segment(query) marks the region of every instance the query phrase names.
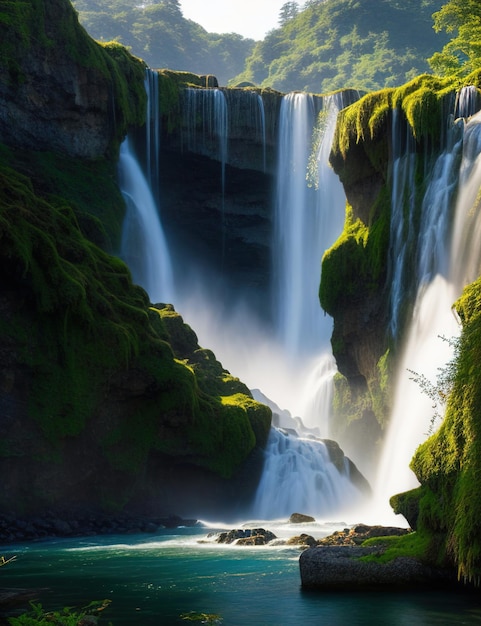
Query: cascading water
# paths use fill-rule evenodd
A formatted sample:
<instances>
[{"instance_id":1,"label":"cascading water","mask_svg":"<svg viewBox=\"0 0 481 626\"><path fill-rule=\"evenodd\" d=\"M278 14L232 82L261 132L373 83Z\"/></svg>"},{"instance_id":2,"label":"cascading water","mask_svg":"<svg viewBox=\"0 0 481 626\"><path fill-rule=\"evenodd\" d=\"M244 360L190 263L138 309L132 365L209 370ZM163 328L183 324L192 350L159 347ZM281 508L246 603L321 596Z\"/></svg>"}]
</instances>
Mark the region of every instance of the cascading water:
<instances>
[{"instance_id":1,"label":"cascading water","mask_svg":"<svg viewBox=\"0 0 481 626\"><path fill-rule=\"evenodd\" d=\"M121 144L119 163L119 175L120 185L126 204L126 214L123 227L121 250L121 256L130 268L134 281L143 287L147 292L152 302L171 302L173 298L173 276L169 251L156 206L151 190L134 154L131 152L128 139Z\"/></svg>"},{"instance_id":2,"label":"cascading water","mask_svg":"<svg viewBox=\"0 0 481 626\"><path fill-rule=\"evenodd\" d=\"M316 128L317 135L316 140L317 151L314 169L311 160L308 177L315 189L314 207L307 205L302 209L307 215L308 228L314 235L311 248L306 251L301 275L311 275L312 279L306 286L306 291L303 295L313 305L313 317L318 323L310 330L314 334L318 334L321 340L320 351L310 363L301 395L300 414L307 426L318 426L321 436L327 437L330 433L329 417L331 412L333 393L333 378L337 370L336 364L330 348L330 339L332 332L332 320L324 315L319 306L318 291L319 277L311 268L319 267L323 254L335 241L342 231L346 200L343 188L337 176L329 164L329 157L339 110L359 99L360 95L358 91L344 91L323 98L323 107ZM303 323L305 321L295 312L292 320L286 320L287 324ZM297 303L298 308L303 306L302 301ZM290 244L284 244L287 250ZM289 262L288 253L285 262ZM283 173L280 167L279 176ZM290 209L284 206L284 210Z\"/></svg>"},{"instance_id":3,"label":"cascading water","mask_svg":"<svg viewBox=\"0 0 481 626\"><path fill-rule=\"evenodd\" d=\"M144 83L147 96L146 127L146 157L147 179L144 175L127 137L121 145L119 160L119 179L120 187L126 203L126 213L123 226L120 255L130 268L133 279L147 291L152 302L172 302L174 295L173 273L169 251L158 211L159 180L160 128L159 103L159 87L158 74L147 68Z\"/></svg>"},{"instance_id":4,"label":"cascading water","mask_svg":"<svg viewBox=\"0 0 481 626\"><path fill-rule=\"evenodd\" d=\"M244 147L247 143L263 146L260 155L258 149L254 151L250 154L254 161L249 164L250 167L259 169L265 173L266 171L266 125L264 103L261 95L255 91L243 89L230 89L223 92L226 100L228 125L228 140L230 141L234 138L243 138ZM235 155L231 155L231 160L235 161Z\"/></svg>"},{"instance_id":5,"label":"cascading water","mask_svg":"<svg viewBox=\"0 0 481 626\"><path fill-rule=\"evenodd\" d=\"M409 277L405 261L412 249L414 234L413 230L415 203L414 194L415 190L414 179L416 160L415 143L410 126L406 123L399 110L393 110L392 136L392 148L393 154L392 177L391 210L390 243L389 267L391 290L390 329L392 336L396 338L398 331L399 313L402 308L402 304L407 288L406 282ZM408 218L404 219L405 212L407 212Z\"/></svg>"},{"instance_id":6,"label":"cascading water","mask_svg":"<svg viewBox=\"0 0 481 626\"><path fill-rule=\"evenodd\" d=\"M221 183L222 195L225 190L225 170L227 158L228 140L228 115L226 99L222 90L218 89L202 89L188 88L183 91L182 99L183 125L185 132L183 139L183 145L186 149L195 151L218 160L221 165Z\"/></svg>"},{"instance_id":7,"label":"cascading water","mask_svg":"<svg viewBox=\"0 0 481 626\"><path fill-rule=\"evenodd\" d=\"M336 365L327 347L332 322L323 316L318 303L319 270L322 253L332 244L342 229L345 199L342 187L326 162L338 109L334 106L326 108L327 115L323 141L319 145L319 190L309 188L306 181L307 163L311 149L311 139L321 101L309 96L293 94L286 98L282 115L278 196L282 215L277 225L279 246L286 234L294 239L283 254L284 262L277 274L284 290L278 301L279 309L294 301L295 305L284 318L285 346L280 346L276 339L261 345L248 312L248 304L240 303L237 307L238 317L232 316L228 325L217 322L215 313L222 303L197 299L193 304L192 322L197 332L202 325L203 308L209 324L202 341L214 350L219 359L226 365L226 350L231 349L234 356L233 371L249 384L243 365L258 361L258 372L271 374L281 362L282 375L266 393L277 401L276 391L285 386L285 380L292 384L290 399L303 395L302 384L312 371L312 386L316 391L305 405L323 436L327 435L331 382ZM331 461L323 443L290 437L273 429L266 452L266 465L252 513L256 517L277 517L292 513L293 507L310 511L315 501L315 514L327 514L339 509L342 502L351 502L359 493L350 480L348 471L339 471ZM159 278L159 269L169 269L168 259L159 261L159 255L169 250L159 234L159 214L140 169L129 149L127 140L122 147L120 168L123 190L128 206L124 232L123 255L131 267L135 280L145 287L152 299L172 302L185 318L190 304L184 301L178 301L167 287L170 278ZM232 97L217 89L186 89L181 100L183 108L183 147L216 159L221 163L221 187L224 194L229 121L236 118ZM159 97L155 79L148 75L146 82L149 98L147 153L146 158L149 180L153 184L157 178L158 158L153 147L158 136L158 104L152 104L152 97ZM258 144L262 146L261 164L265 170L265 118L260 94L243 92L243 110L251 112ZM212 293L210 278L199 277L196 294ZM154 244L146 240L155 233L159 236ZM262 379L255 377L253 386L262 386ZM139 249L146 253L141 260L135 257ZM281 495L276 497L276 507L272 500L274 492ZM279 485L279 472L284 477ZM325 423L319 424L320 414ZM155 291L162 284L162 291Z\"/></svg>"},{"instance_id":8,"label":"cascading water","mask_svg":"<svg viewBox=\"0 0 481 626\"><path fill-rule=\"evenodd\" d=\"M293 512L298 511L319 519L325 519L326 515L340 514L351 508L361 501L362 492L351 482L347 466L339 469L330 461L328 449L322 441L299 439L272 428L266 450L266 460L262 476L252 510L253 516L260 519L278 519L289 517Z\"/></svg>"},{"instance_id":9,"label":"cascading water","mask_svg":"<svg viewBox=\"0 0 481 626\"><path fill-rule=\"evenodd\" d=\"M157 205L159 204L160 185L159 180L160 134L160 115L158 114L159 106L159 77L158 73L147 68L144 82L147 95L146 126L146 161L147 179L154 198Z\"/></svg>"},{"instance_id":10,"label":"cascading water","mask_svg":"<svg viewBox=\"0 0 481 626\"><path fill-rule=\"evenodd\" d=\"M463 158L460 176L460 190L455 217L451 247L451 254L450 277L459 295L464 286L474 281L481 274L481 248L479 244L481 233L480 205L479 194L481 187L481 113L476 113L467 123L463 148Z\"/></svg>"},{"instance_id":11,"label":"cascading water","mask_svg":"<svg viewBox=\"0 0 481 626\"><path fill-rule=\"evenodd\" d=\"M402 359L399 366L394 406L379 468L376 492L380 506L386 505L390 496L417 486L417 482L408 465L417 447L427 436L433 416L432 401L420 393L411 380L408 369L435 381L439 368L453 358L453 351L449 341L442 341L442 337L450 339L459 335L460 329L451 307L466 283L478 276L480 269L477 238L472 236L475 226L466 222L480 188L481 176L477 176L476 163L481 147L477 116L468 123L468 130L463 134L464 121L459 121L451 125L446 135L446 147L437 159L429 177L422 205L419 231L416 240L417 261L414 278L417 296ZM473 112L473 100L458 98L456 110L470 116ZM476 260L472 271L465 271L473 249ZM450 231L454 206L456 206L454 234L450 240ZM403 232L403 225L394 225L391 231ZM393 220L398 215L393 211ZM467 239L462 236L463 231L467 235Z\"/></svg>"},{"instance_id":12,"label":"cascading water","mask_svg":"<svg viewBox=\"0 0 481 626\"><path fill-rule=\"evenodd\" d=\"M316 353L321 349L323 340L330 335L330 321L322 315L318 300L319 273L314 268L320 268L321 255L326 247L322 248L320 240L319 213L316 209L316 193L306 185L306 177L312 141L312 134L321 105L320 99L308 94L292 93L282 99L279 126L279 160L277 176L277 197L275 211L273 252L274 274L274 312L279 340L290 359Z\"/></svg>"}]
</instances>

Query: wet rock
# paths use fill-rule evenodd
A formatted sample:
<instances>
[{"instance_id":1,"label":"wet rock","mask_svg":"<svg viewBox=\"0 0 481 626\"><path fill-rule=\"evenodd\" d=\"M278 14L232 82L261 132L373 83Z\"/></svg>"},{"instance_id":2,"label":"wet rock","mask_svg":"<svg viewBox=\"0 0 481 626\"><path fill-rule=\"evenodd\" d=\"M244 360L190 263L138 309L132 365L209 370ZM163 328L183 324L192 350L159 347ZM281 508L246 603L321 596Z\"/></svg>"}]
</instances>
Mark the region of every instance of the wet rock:
<instances>
[{"instance_id":1,"label":"wet rock","mask_svg":"<svg viewBox=\"0 0 481 626\"><path fill-rule=\"evenodd\" d=\"M290 538L286 543L288 545L292 545L307 546L312 547L317 545L317 540L310 535L304 534Z\"/></svg>"},{"instance_id":2,"label":"wet rock","mask_svg":"<svg viewBox=\"0 0 481 626\"><path fill-rule=\"evenodd\" d=\"M374 537L401 536L412 532L412 530L404 528L380 526L380 525L371 526L363 524L359 524L351 528L347 528L340 531L336 531L327 537L318 540L318 545L331 546L339 545L346 546L353 546L362 544L366 540Z\"/></svg>"},{"instance_id":3,"label":"wet rock","mask_svg":"<svg viewBox=\"0 0 481 626\"><path fill-rule=\"evenodd\" d=\"M21 541L33 541L53 537L80 537L115 534L131 534L154 533L163 528L175 528L181 526L194 526L198 524L198 520L184 519L174 515L167 517L147 518L125 515L86 514L81 512L66 511L62 514L50 512L30 518L17 517L13 514L0 515L0 545Z\"/></svg>"},{"instance_id":4,"label":"wet rock","mask_svg":"<svg viewBox=\"0 0 481 626\"><path fill-rule=\"evenodd\" d=\"M315 518L311 517L311 516L300 513L294 513L290 516L289 521L289 523L294 524L298 524L315 522Z\"/></svg>"},{"instance_id":5,"label":"wet rock","mask_svg":"<svg viewBox=\"0 0 481 626\"><path fill-rule=\"evenodd\" d=\"M299 562L302 587L323 590L360 590L396 588L434 588L453 584L456 580L455 572L449 570L435 569L420 562L413 558L401 557L386 563L360 561L360 557L379 553L379 549L375 547L343 546L317 546L306 550L302 553Z\"/></svg>"},{"instance_id":6,"label":"wet rock","mask_svg":"<svg viewBox=\"0 0 481 626\"><path fill-rule=\"evenodd\" d=\"M265 545L277 538L275 534L268 530L260 528L261 529L234 529L230 531L220 533L215 541L218 543L223 543L230 544L235 542L238 545Z\"/></svg>"}]
</instances>

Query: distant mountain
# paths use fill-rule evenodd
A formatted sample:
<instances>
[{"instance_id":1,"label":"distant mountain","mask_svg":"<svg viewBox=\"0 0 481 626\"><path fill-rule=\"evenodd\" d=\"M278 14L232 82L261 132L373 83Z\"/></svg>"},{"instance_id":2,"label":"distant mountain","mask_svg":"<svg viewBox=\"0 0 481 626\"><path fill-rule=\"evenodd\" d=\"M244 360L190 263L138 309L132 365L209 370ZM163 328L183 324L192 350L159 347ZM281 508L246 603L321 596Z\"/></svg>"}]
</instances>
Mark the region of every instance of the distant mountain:
<instances>
[{"instance_id":1,"label":"distant mountain","mask_svg":"<svg viewBox=\"0 0 481 626\"><path fill-rule=\"evenodd\" d=\"M243 71L246 59L252 52L255 42L235 33L223 34L209 33L197 23L184 18L178 0L166 0L158 1L150 0L137 4L131 0L73 0L72 3L78 12L80 22L91 36L100 41L109 41L116 40L128 47L133 54L143 59L152 68L167 68L175 70L183 70L200 74L215 74L221 84L226 84L229 79Z\"/></svg>"},{"instance_id":2,"label":"distant mountain","mask_svg":"<svg viewBox=\"0 0 481 626\"><path fill-rule=\"evenodd\" d=\"M448 39L446 35L434 32L432 14L446 4L444 0L319 0L308 0L301 12L296 2L287 2L281 10L280 27L269 32L264 40L256 44L246 63L245 70L230 83L237 84L245 81L286 92L297 90L322 93L348 87L370 91L399 85L422 73L430 72L426 59L443 48Z\"/></svg>"}]
</instances>

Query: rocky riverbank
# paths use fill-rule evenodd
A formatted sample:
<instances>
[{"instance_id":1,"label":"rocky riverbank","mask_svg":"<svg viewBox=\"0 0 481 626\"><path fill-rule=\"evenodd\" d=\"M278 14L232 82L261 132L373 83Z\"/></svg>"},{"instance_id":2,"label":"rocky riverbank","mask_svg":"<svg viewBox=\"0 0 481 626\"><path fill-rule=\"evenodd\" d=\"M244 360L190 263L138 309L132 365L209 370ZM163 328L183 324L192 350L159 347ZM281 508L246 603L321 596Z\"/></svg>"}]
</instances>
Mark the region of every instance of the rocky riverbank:
<instances>
[{"instance_id":1,"label":"rocky riverbank","mask_svg":"<svg viewBox=\"0 0 481 626\"><path fill-rule=\"evenodd\" d=\"M197 520L185 519L175 515L163 517L140 517L121 514L115 516L101 515L90 513L68 513L61 515L51 512L41 516L31 517L18 517L13 513L5 513L0 516L0 545L54 538L83 537L114 534L131 534L154 533L163 528L175 528L181 526L194 526L198 524Z\"/></svg>"},{"instance_id":2,"label":"rocky riverbank","mask_svg":"<svg viewBox=\"0 0 481 626\"><path fill-rule=\"evenodd\" d=\"M372 543L368 546L362 545L367 539L401 536L412 533L411 529L377 526L360 525L335 532L330 536L317 541L315 545L302 552L299 563L302 588L326 591L339 590L348 590L355 591L418 588L434 588L451 587L458 584L455 570L433 567L414 557L399 557L383 562L377 560L387 549L386 540Z\"/></svg>"}]
</instances>

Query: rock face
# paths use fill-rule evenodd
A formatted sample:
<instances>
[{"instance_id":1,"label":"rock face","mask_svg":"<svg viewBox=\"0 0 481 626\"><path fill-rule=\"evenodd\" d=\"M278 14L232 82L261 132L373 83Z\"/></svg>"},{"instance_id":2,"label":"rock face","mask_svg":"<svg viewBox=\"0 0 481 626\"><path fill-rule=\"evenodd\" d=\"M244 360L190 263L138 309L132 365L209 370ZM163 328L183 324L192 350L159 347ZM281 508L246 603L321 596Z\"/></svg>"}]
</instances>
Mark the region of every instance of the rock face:
<instances>
[{"instance_id":1,"label":"rock face","mask_svg":"<svg viewBox=\"0 0 481 626\"><path fill-rule=\"evenodd\" d=\"M244 384L224 370L211 352L199 348L195 334L170 307L153 307L144 291L133 283L128 269L118 258L108 255L98 244L110 237L123 216L124 205L115 182L115 158L119 141L129 124L141 124L145 117L144 65L118 46L99 47L79 26L68 0L45 0L31 3L9 3L2 14L0 46L0 282L0 406L1 472L0 509L29 515L66 508L109 512L127 508L136 512L196 514L241 499L257 479L256 446L266 439L270 424L270 410L254 401ZM250 479L244 480L245 492L230 482L245 462ZM105 220L105 206L110 206L111 216Z\"/></svg>"},{"instance_id":2,"label":"rock face","mask_svg":"<svg viewBox=\"0 0 481 626\"><path fill-rule=\"evenodd\" d=\"M375 590L399 588L427 589L452 585L456 580L454 573L450 571L438 570L424 565L415 559L404 557L397 558L387 563L363 562L359 558L374 554L379 551L376 547L368 548L343 546L339 547L311 547L301 554L299 563L302 586L307 589L352 591L357 590Z\"/></svg>"},{"instance_id":3,"label":"rock face","mask_svg":"<svg viewBox=\"0 0 481 626\"><path fill-rule=\"evenodd\" d=\"M316 519L312 517L304 514L298 513L294 513L290 516L289 520L289 523L294 524L298 524L314 522Z\"/></svg>"},{"instance_id":4,"label":"rock face","mask_svg":"<svg viewBox=\"0 0 481 626\"><path fill-rule=\"evenodd\" d=\"M86 34L78 24L76 14L70 3L63 0L43 0L42 2L23 5L12 3L10 21L1 25L2 55L0 82L0 141L19 148L58 151L74 156L93 158L106 154L111 148L113 139L120 136L129 121L133 122L136 114L129 115L126 105L129 99L138 104L137 115L142 110L144 97L136 86L143 73L142 63L138 63L139 74L123 77L115 71L115 65ZM112 123L113 115L117 115L117 125ZM123 100L120 94L123 87L125 91ZM127 97L127 88L131 90Z\"/></svg>"},{"instance_id":5,"label":"rock face","mask_svg":"<svg viewBox=\"0 0 481 626\"><path fill-rule=\"evenodd\" d=\"M229 544L234 543L237 545L249 546L250 545L265 545L277 538L276 535L270 531L262 528L256 529L237 529L226 532L220 533L216 540L217 543L225 543Z\"/></svg>"},{"instance_id":6,"label":"rock face","mask_svg":"<svg viewBox=\"0 0 481 626\"><path fill-rule=\"evenodd\" d=\"M187 77L162 70L159 75L161 93L173 90L176 96L162 113L159 161L159 193L163 225L169 241L174 265L185 278L195 273L192 268L201 267L203 275L212 275L212 284L221 284L222 293L232 293L232 298L223 298L225 302L243 299L264 320L271 314L272 216L275 203L275 171L277 162L278 124L282 94L272 91L263 91L262 96L255 90L230 89L217 92L226 109L217 110L213 91L200 88L189 75L189 83L178 82ZM145 154L145 133L143 128L135 139L139 154ZM224 112L226 124L219 129L217 124L223 119ZM191 282L197 282L194 274Z\"/></svg>"}]
</instances>

